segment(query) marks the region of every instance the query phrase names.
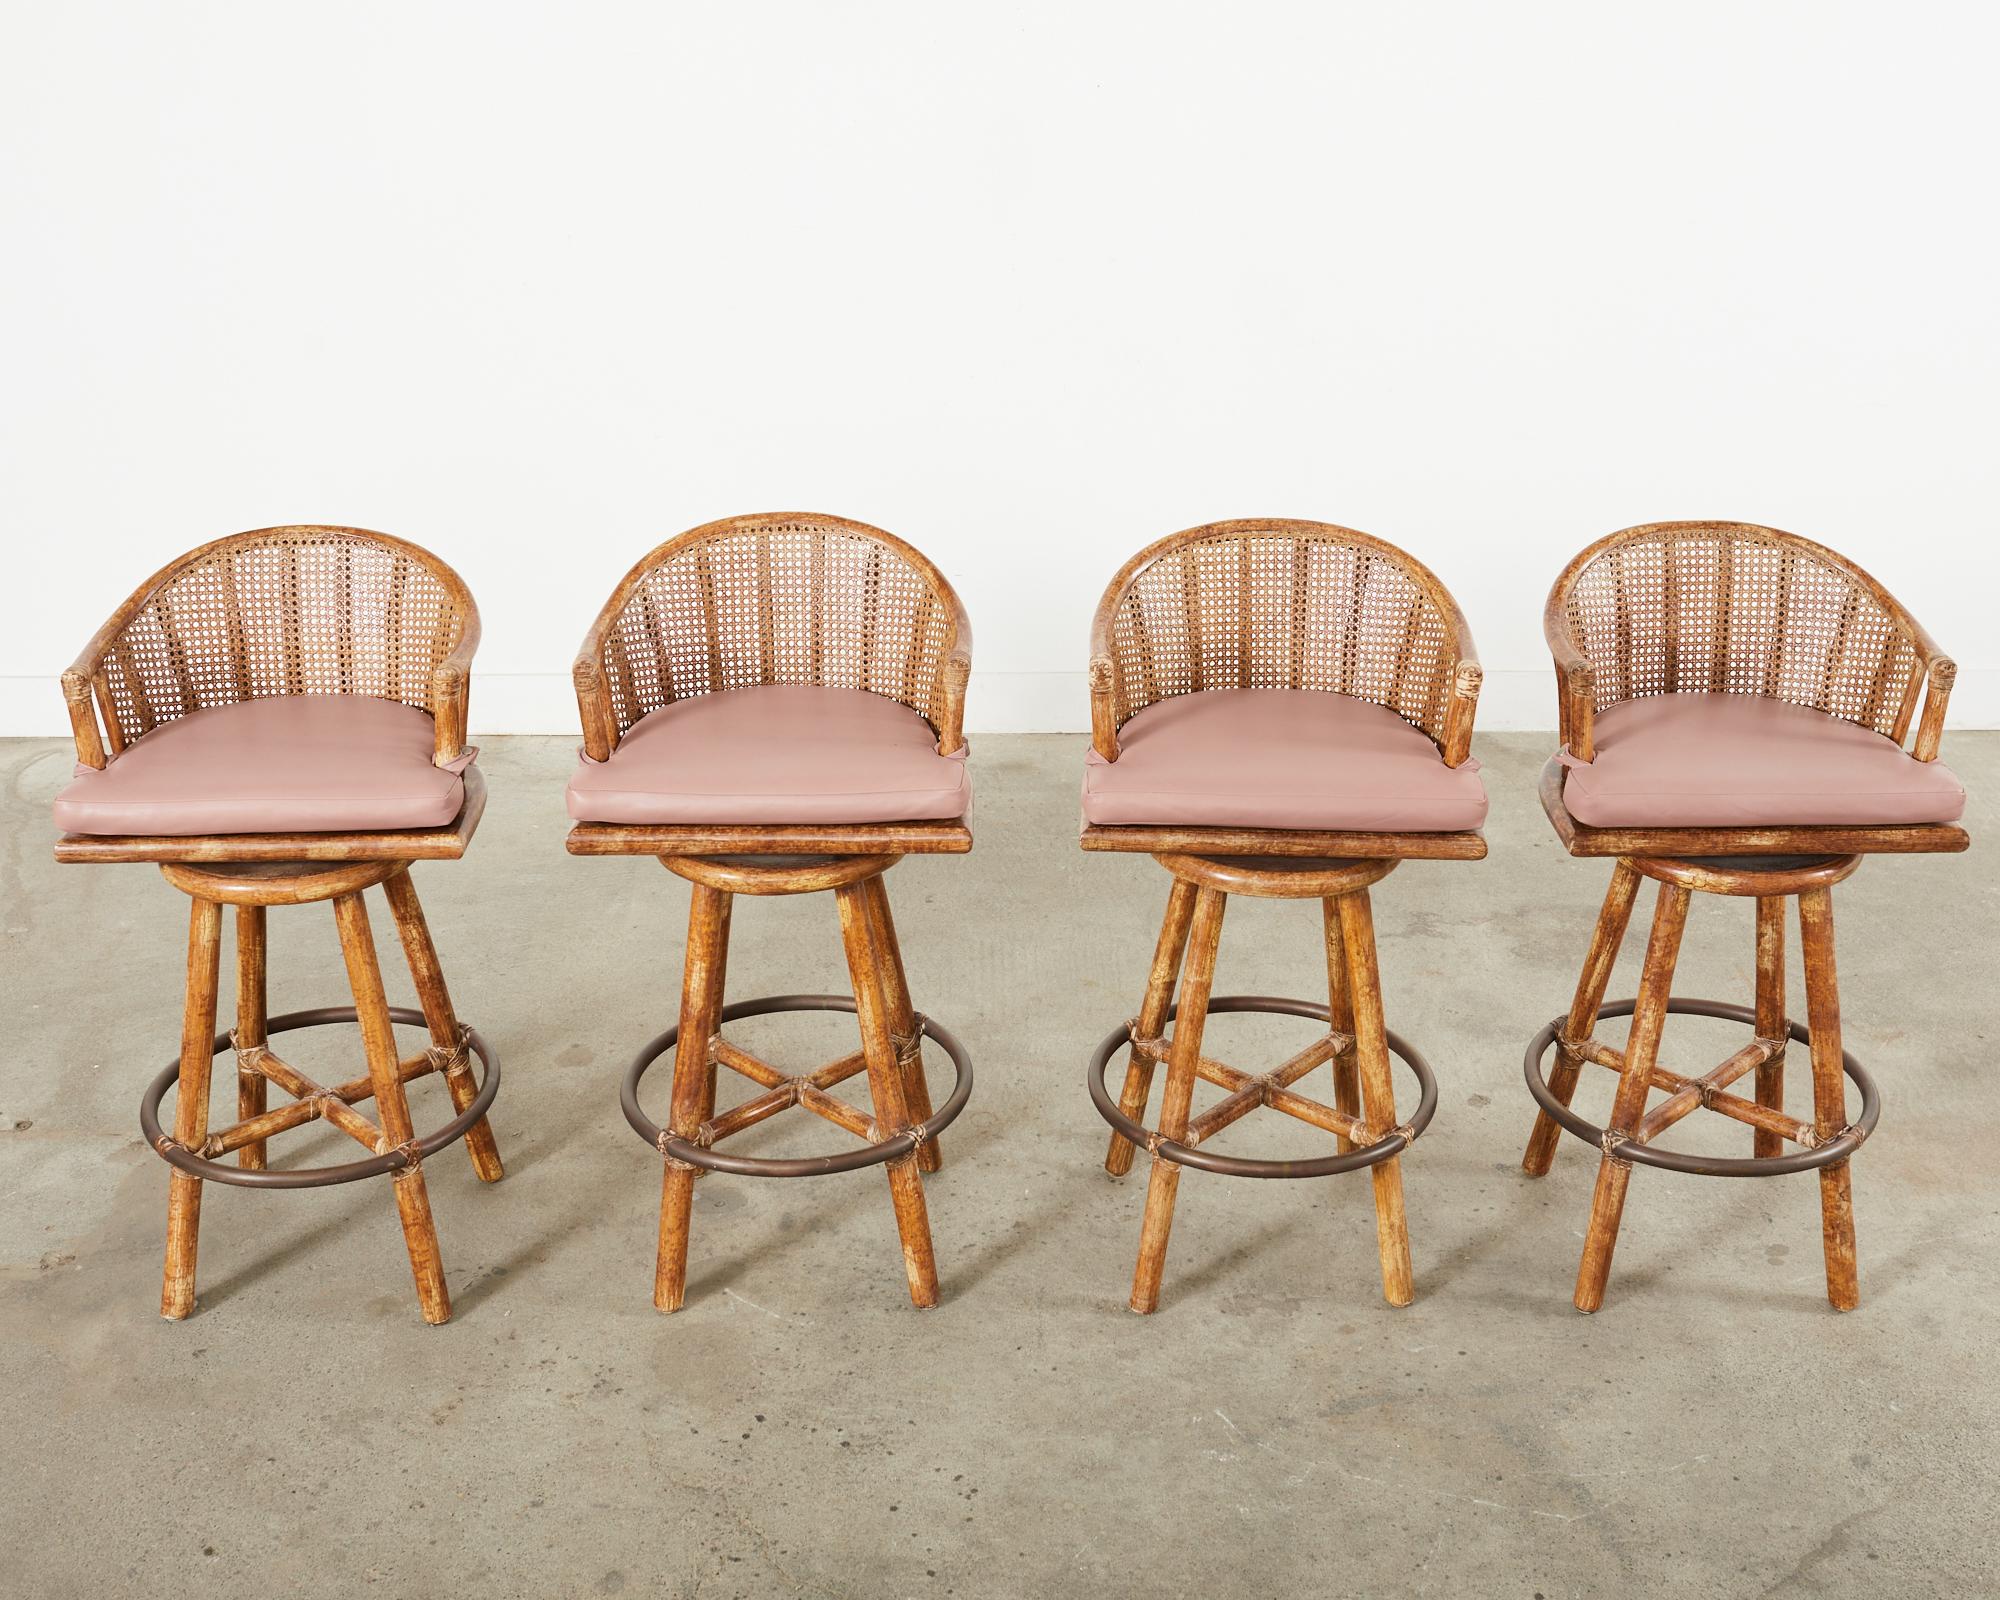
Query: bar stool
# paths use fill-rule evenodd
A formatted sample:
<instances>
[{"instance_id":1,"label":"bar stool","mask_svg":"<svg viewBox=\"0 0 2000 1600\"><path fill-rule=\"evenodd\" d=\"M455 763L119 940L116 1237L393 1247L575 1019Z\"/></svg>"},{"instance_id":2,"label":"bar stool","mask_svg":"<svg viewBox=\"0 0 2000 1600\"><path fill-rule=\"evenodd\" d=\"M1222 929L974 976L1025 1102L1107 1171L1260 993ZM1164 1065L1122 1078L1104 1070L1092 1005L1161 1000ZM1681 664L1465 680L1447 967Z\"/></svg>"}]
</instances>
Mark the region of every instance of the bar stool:
<instances>
[{"instance_id":1,"label":"bar stool","mask_svg":"<svg viewBox=\"0 0 2000 1600\"><path fill-rule=\"evenodd\" d=\"M938 1135L966 1105L973 1081L967 1051L943 1026L913 1011L883 876L903 855L969 852L963 706L970 661L970 624L950 584L917 550L875 527L816 514L761 514L709 523L658 546L630 569L594 622L573 667L585 742L568 791L572 855L652 855L693 886L679 1022L644 1047L626 1073L621 1099L628 1122L664 1159L654 1305L668 1313L685 1301L692 1183L703 1172L799 1178L885 1164L913 1303L935 1306L938 1282L921 1174L941 1167ZM780 996L723 1004L728 941L735 897L833 892L854 994ZM744 1017L799 1010L856 1013L862 1048L806 1073L785 1072L724 1036L722 1025ZM799 1159L726 1155L719 1143L797 1105L868 1142L832 1155ZM669 1051L674 1059L670 1110L663 1128L639 1105L643 1074ZM921 1053L927 1037L953 1061L956 1085L934 1112ZM764 1091L718 1114L717 1067L745 1076ZM866 1072L872 1116L828 1091Z\"/></svg>"},{"instance_id":2,"label":"bar stool","mask_svg":"<svg viewBox=\"0 0 2000 1600\"><path fill-rule=\"evenodd\" d=\"M1522 1164L1531 1177L1548 1173L1562 1129L1600 1149L1599 1169L1574 1299L1582 1312L1601 1308L1633 1164L1719 1177L1819 1173L1828 1300L1839 1311L1859 1304L1849 1160L1877 1123L1880 1099L1868 1074L1842 1046L1830 892L1870 854L1964 851L1962 785L1936 758L1955 666L1882 585L1837 553L1799 536L1745 523L1681 522L1632 527L1591 544L1556 579L1544 616L1558 680L1562 747L1541 775L1541 803L1571 855L1617 861L1570 1010L1536 1034L1525 1057L1526 1082L1540 1107ZM1695 894L1755 898L1755 1007L1674 997L1671 979ZM1658 1064L1668 1014L1722 1018L1751 1026L1753 1039L1707 1074L1690 1078ZM1603 998L1642 877L1660 884L1637 999L1607 1005ZM1704 1157L1660 1148L1655 1137L1701 1108L1752 1128L1750 1157ZM1584 1063L1609 1067L1620 1075L1607 1125L1594 1124L1569 1108ZM1807 1027L1787 1018L1784 957L1786 901L1796 899L1806 986ZM1790 1042L1808 1048L1815 1110L1808 1121L1784 1113L1783 1074ZM1632 1017L1622 1051L1593 1037L1598 1018ZM1754 1071L1755 1099L1725 1091ZM1553 1044L1557 1059L1546 1082L1540 1064ZM1844 1078L1861 1098L1850 1119Z\"/></svg>"},{"instance_id":3,"label":"bar stool","mask_svg":"<svg viewBox=\"0 0 2000 1600\"><path fill-rule=\"evenodd\" d=\"M1403 551L1352 529L1305 521L1247 520L1196 527L1145 548L1114 577L1095 615L1090 672L1093 732L1083 791L1083 849L1151 853L1174 880L1139 1014L1099 1044L1086 1075L1094 1103L1113 1128L1105 1169L1126 1174L1139 1143L1153 1156L1131 1309L1156 1310L1181 1167L1261 1178L1307 1178L1368 1168L1373 1180L1384 1297L1396 1307L1414 1299L1399 1158L1435 1112L1436 1082L1418 1051L1384 1027L1369 890L1405 859L1481 859L1486 798L1468 751L1481 675L1463 615L1437 578ZM1209 993L1228 895L1320 899L1328 967L1329 1003ZM1253 1075L1205 1056L1202 1041L1207 1016L1237 1011L1290 1015L1325 1023L1327 1032L1272 1071ZM1264 1105L1334 1134L1334 1154L1309 1160L1265 1161L1222 1155L1207 1147L1212 1136ZM1420 1086L1416 1112L1398 1121L1389 1056L1400 1056ZM1307 1099L1293 1087L1323 1062L1332 1065L1334 1105ZM1143 1125L1154 1067L1168 1064L1158 1127ZM1103 1075L1118 1050L1129 1050L1123 1092L1113 1101ZM1220 1085L1226 1096L1191 1116L1196 1079Z\"/></svg>"},{"instance_id":4,"label":"bar stool","mask_svg":"<svg viewBox=\"0 0 2000 1600\"><path fill-rule=\"evenodd\" d=\"M390 1175L425 1322L444 1323L451 1312L421 1161L462 1137L482 1181L504 1174L486 1115L500 1084L496 1056L478 1034L458 1021L409 871L412 862L462 856L482 813L486 791L465 736L469 665L479 637L478 613L460 577L428 551L385 535L352 528L306 526L265 529L220 539L178 558L142 585L97 633L62 679L77 748L77 776L55 801L58 862L152 862L192 903L180 1054L141 1097L145 1139L172 1166L162 1315L181 1320L194 1310L198 1226L204 1181L267 1189L312 1187ZM267 1015L266 908L331 901L355 1004ZM330 1087L313 1080L271 1050L272 1034L340 1022L359 1026L366 1074ZM273 1135L323 1119L371 1152L362 1160L324 1167L269 1167L266 1146ZM383 888L423 1009L388 1006L362 892ZM436 1133L416 1136L404 1085L434 1072L444 1078L456 1115ZM222 906L236 907L236 1027L216 1035ZM209 1131L211 1059L228 1048L235 1054L239 1121ZM426 1027L427 1047L399 1056L395 1023ZM173 1133L162 1131L158 1107L175 1090ZM269 1084L292 1098L267 1110ZM354 1108L372 1098L376 1121Z\"/></svg>"}]
</instances>

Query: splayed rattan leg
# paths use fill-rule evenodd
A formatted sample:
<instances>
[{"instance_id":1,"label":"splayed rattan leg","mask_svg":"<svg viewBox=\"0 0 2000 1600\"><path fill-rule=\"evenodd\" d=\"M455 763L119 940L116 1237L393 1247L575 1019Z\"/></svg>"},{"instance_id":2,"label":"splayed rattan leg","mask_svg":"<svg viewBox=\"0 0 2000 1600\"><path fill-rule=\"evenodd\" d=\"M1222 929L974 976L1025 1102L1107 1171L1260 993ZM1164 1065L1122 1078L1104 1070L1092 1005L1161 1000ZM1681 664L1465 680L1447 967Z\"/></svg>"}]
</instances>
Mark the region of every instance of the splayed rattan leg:
<instances>
[{"instance_id":1,"label":"splayed rattan leg","mask_svg":"<svg viewBox=\"0 0 2000 1600\"><path fill-rule=\"evenodd\" d=\"M1337 909L1347 970L1349 1003L1353 1014L1355 1050L1361 1096L1371 1141L1384 1137L1395 1125L1395 1108L1380 988L1370 898L1366 888L1338 897ZM1407 1306L1415 1298L1399 1155L1370 1166L1378 1228L1378 1246L1385 1299L1393 1306Z\"/></svg>"},{"instance_id":2,"label":"splayed rattan leg","mask_svg":"<svg viewBox=\"0 0 2000 1600\"><path fill-rule=\"evenodd\" d=\"M442 969L408 869L385 879L384 887L426 1019L434 1050L445 1052L448 1063L442 1073L455 1110L463 1113L476 1096L477 1088ZM482 1182L497 1182L505 1172L488 1120L482 1116L464 1138L476 1174Z\"/></svg>"},{"instance_id":3,"label":"splayed rattan leg","mask_svg":"<svg viewBox=\"0 0 2000 1600\"><path fill-rule=\"evenodd\" d=\"M191 904L187 975L174 1137L181 1145L198 1150L206 1136L211 1065L214 1048L214 1022L219 981L220 904L196 897ZM170 1176L167 1243L162 1299L162 1316L179 1321L194 1310L197 1252L202 1186L201 1180L175 1169Z\"/></svg>"},{"instance_id":4,"label":"splayed rattan leg","mask_svg":"<svg viewBox=\"0 0 2000 1600\"><path fill-rule=\"evenodd\" d=\"M1226 900L1224 892L1206 887L1197 890L1170 1053L1158 1134L1177 1141L1185 1137L1196 1078ZM1150 1313L1157 1308L1181 1166L1154 1151L1130 1306L1136 1313Z\"/></svg>"},{"instance_id":5,"label":"splayed rattan leg","mask_svg":"<svg viewBox=\"0 0 2000 1600\"><path fill-rule=\"evenodd\" d=\"M1120 1104L1123 1114L1136 1121L1143 1121L1154 1069L1154 1058L1138 1048L1137 1039L1157 1040L1164 1028L1187 943L1196 894L1195 886L1176 877L1172 886L1143 1001L1137 1019ZM1110 1140L1104 1168L1113 1176L1123 1176L1130 1171L1135 1150L1131 1141L1114 1130Z\"/></svg>"},{"instance_id":6,"label":"splayed rattan leg","mask_svg":"<svg viewBox=\"0 0 2000 1600\"><path fill-rule=\"evenodd\" d=\"M879 925L872 912L868 882L840 886L835 892L844 944L851 975L877 1131L883 1139L906 1130L913 1121L906 1098L903 1072L892 1037L887 998L889 954L879 942ZM912 1302L919 1308L935 1307L939 1297L937 1273L918 1156L914 1153L885 1163Z\"/></svg>"},{"instance_id":7,"label":"splayed rattan leg","mask_svg":"<svg viewBox=\"0 0 2000 1600\"><path fill-rule=\"evenodd\" d=\"M922 1037L917 1028L905 970L883 875L878 874L860 886L867 895L874 944L879 954L887 1016L898 1057L907 1109L911 1122L927 1121L933 1110L923 1067ZM920 1146L916 1154L919 1169L924 1172L938 1171L942 1163L941 1142L931 1139Z\"/></svg>"},{"instance_id":8,"label":"splayed rattan leg","mask_svg":"<svg viewBox=\"0 0 2000 1600\"><path fill-rule=\"evenodd\" d=\"M267 1043L266 923L265 908L256 904L237 906L237 1019L234 1038L238 1052ZM266 1112L268 1081L261 1073L238 1064L238 1121L246 1120ZM243 1169L265 1170L268 1147L263 1139L242 1146L237 1158Z\"/></svg>"},{"instance_id":9,"label":"splayed rattan leg","mask_svg":"<svg viewBox=\"0 0 2000 1600\"><path fill-rule=\"evenodd\" d=\"M1831 891L1826 888L1809 889L1799 896L1801 943L1805 973L1815 1108L1815 1132L1822 1141L1832 1138L1845 1124L1841 1021L1835 961ZM1858 1279L1849 1161L1840 1161L1819 1169L1828 1300L1836 1310L1852 1310L1859 1304Z\"/></svg>"},{"instance_id":10,"label":"splayed rattan leg","mask_svg":"<svg viewBox=\"0 0 2000 1600\"><path fill-rule=\"evenodd\" d=\"M692 1138L713 1102L716 1067L710 1050L718 1028L725 984L727 950L733 895L702 884L693 885L668 1130L680 1138ZM684 1302L693 1185L697 1170L670 1157L665 1158L654 1301L660 1312L676 1312Z\"/></svg>"},{"instance_id":11,"label":"splayed rattan leg","mask_svg":"<svg viewBox=\"0 0 2000 1600\"><path fill-rule=\"evenodd\" d=\"M333 908L362 1037L384 1150L410 1144L413 1132L394 1034L366 908L359 892L335 896ZM422 1170L415 1162L396 1173L392 1182L423 1319L434 1326L448 1320L452 1311Z\"/></svg>"},{"instance_id":12,"label":"splayed rattan leg","mask_svg":"<svg viewBox=\"0 0 2000 1600\"><path fill-rule=\"evenodd\" d=\"M1640 986L1625 1052L1623 1069L1608 1127L1610 1135L1629 1135L1645 1111L1690 899L1687 889L1663 883L1660 888ZM1578 1310L1593 1313L1601 1307L1619 1230L1632 1165L1608 1149L1601 1160L1574 1297Z\"/></svg>"},{"instance_id":13,"label":"splayed rattan leg","mask_svg":"<svg viewBox=\"0 0 2000 1600\"><path fill-rule=\"evenodd\" d=\"M1785 896L1761 896L1756 901L1756 1035L1761 1039L1784 1040L1787 1036L1785 981ZM1755 1070L1755 1098L1758 1104L1773 1110L1783 1109L1785 1056L1783 1049ZM1777 1131L1760 1128L1753 1131L1753 1154L1758 1157L1778 1157L1784 1152L1784 1140Z\"/></svg>"},{"instance_id":14,"label":"splayed rattan leg","mask_svg":"<svg viewBox=\"0 0 2000 1600\"><path fill-rule=\"evenodd\" d=\"M1354 1007L1341 928L1338 896L1323 899L1323 930L1329 990L1329 1024L1332 1031L1354 1036ZM1330 1064L1334 1082L1336 1108L1347 1116L1359 1118L1361 1107L1358 1052L1351 1046L1334 1056ZM1346 1154L1357 1148L1353 1140L1342 1134L1336 1136L1336 1152Z\"/></svg>"},{"instance_id":15,"label":"splayed rattan leg","mask_svg":"<svg viewBox=\"0 0 2000 1600\"><path fill-rule=\"evenodd\" d=\"M1566 1107L1574 1095L1583 1061L1574 1048L1592 1035L1618 953L1625 936L1640 879L1639 873L1625 860L1616 864L1566 1023L1558 1039L1557 1059L1548 1081L1549 1091ZM1523 1158L1523 1170L1532 1176L1544 1176L1550 1170L1562 1129L1544 1110L1538 1113Z\"/></svg>"}]
</instances>

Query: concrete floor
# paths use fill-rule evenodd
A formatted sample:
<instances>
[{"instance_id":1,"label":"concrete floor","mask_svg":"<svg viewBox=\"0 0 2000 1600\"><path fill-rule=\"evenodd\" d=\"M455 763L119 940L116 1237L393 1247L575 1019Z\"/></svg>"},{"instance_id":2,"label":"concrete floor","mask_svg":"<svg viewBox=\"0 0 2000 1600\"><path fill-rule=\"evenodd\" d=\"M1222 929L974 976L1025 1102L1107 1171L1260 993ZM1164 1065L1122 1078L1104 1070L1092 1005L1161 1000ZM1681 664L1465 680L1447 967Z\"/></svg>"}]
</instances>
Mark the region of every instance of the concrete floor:
<instances>
[{"instance_id":1,"label":"concrete floor","mask_svg":"<svg viewBox=\"0 0 2000 1600\"><path fill-rule=\"evenodd\" d=\"M1847 1040L1884 1085L1882 1130L1856 1163L1863 1308L1840 1318L1824 1302L1814 1181L1708 1181L1639 1169L1605 1311L1586 1320L1568 1302L1596 1160L1570 1139L1548 1181L1521 1175L1523 1041L1566 1002L1608 869L1564 857L1531 797L1543 737L1482 738L1493 856L1481 864L1409 864L1375 892L1389 1022L1428 1052L1444 1091L1435 1124L1405 1163L1419 1300L1397 1312L1380 1299L1368 1182L1259 1183L1187 1174L1157 1317L1125 1310L1145 1183L1101 1172L1105 1133L1082 1088L1084 1057L1136 1005L1166 885L1146 858L1084 857L1073 844L1080 738L989 736L976 741L977 849L970 858L908 859L890 877L915 993L971 1045L979 1084L928 1187L945 1303L911 1310L879 1172L792 1183L712 1177L698 1187L688 1309L666 1320L649 1305L659 1162L622 1123L615 1086L635 1046L672 1020L688 890L651 863L566 858L560 791L573 740L485 740L493 803L469 858L416 871L462 1011L501 1051L504 1184L482 1189L455 1150L426 1164L457 1314L443 1330L420 1324L389 1194L379 1182L286 1195L209 1187L198 1314L178 1326L156 1317L167 1171L138 1139L137 1094L175 1047L186 903L146 868L55 868L46 809L72 758L54 741L2 744L5 1039L0 1084L0 1592L24 1595L844 1595L1234 1595L1974 1595L1996 1586L1995 1148L2000 735L1954 735L1946 752L1975 794L1971 855L1871 862L1838 896ZM830 898L744 903L736 919L732 995L843 986ZM1217 991L1321 993L1315 908L1237 901L1226 926ZM273 1009L345 999L328 913L316 907L273 914ZM1746 904L1698 901L1680 992L1748 1000L1752 938ZM745 1027L764 1051L813 1064L846 1049L843 1017ZM1248 1066L1276 1062L1310 1025L1220 1019L1213 1052ZM1226 1136L1243 1153L1317 1152L1324 1136L1264 1113ZM845 1137L815 1119L783 1117L731 1148L799 1154ZM1670 1027L1667 1060L1702 1070L1733 1047L1723 1024ZM336 1034L296 1052L307 1071L358 1072L358 1046ZM1747 1154L1747 1130L1696 1118L1683 1144ZM347 1159L343 1138L325 1131L283 1147L305 1159ZM415 1094L420 1123L445 1103L434 1080ZM1579 1103L1601 1115L1609 1073Z\"/></svg>"}]
</instances>

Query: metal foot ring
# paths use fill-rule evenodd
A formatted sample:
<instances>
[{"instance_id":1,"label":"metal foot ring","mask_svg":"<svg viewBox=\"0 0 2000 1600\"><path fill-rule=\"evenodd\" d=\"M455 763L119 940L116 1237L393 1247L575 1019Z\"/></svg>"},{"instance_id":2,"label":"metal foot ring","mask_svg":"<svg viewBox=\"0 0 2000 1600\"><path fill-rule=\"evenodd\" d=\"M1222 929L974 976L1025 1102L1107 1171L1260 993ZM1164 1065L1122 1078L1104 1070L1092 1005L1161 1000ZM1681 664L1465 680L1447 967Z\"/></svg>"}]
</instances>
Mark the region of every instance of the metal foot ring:
<instances>
[{"instance_id":1,"label":"metal foot ring","mask_svg":"<svg viewBox=\"0 0 2000 1600\"><path fill-rule=\"evenodd\" d=\"M1310 1178L1359 1170L1398 1155L1429 1125L1437 1106L1438 1092L1435 1077L1420 1053L1394 1032L1385 1033L1388 1050L1404 1062L1420 1085L1420 1101L1413 1117L1374 1143L1351 1152L1304 1160L1269 1160L1227 1156L1166 1139L1125 1115L1105 1085L1105 1070L1112 1056L1131 1041L1131 1022L1115 1030L1096 1048L1087 1069L1087 1081L1093 1102L1104 1120L1131 1142L1176 1163L1230 1176L1279 1179ZM1324 1004L1266 996L1217 996L1208 1001L1207 1014L1242 1013L1290 1015L1331 1024L1329 1008ZM1169 1021L1179 1011L1176 1005L1169 1013Z\"/></svg>"},{"instance_id":2,"label":"metal foot ring","mask_svg":"<svg viewBox=\"0 0 2000 1600\"><path fill-rule=\"evenodd\" d=\"M412 1167L464 1136L488 1111L499 1088L500 1072L495 1057L476 1029L464 1029L465 1044L482 1064L482 1079L478 1092L466 1109L438 1131L392 1150L349 1163L326 1166L278 1169L249 1169L200 1156L163 1132L158 1113L162 1100L178 1084L179 1064L170 1065L151 1082L141 1099L140 1120L146 1142L172 1166L202 1180L247 1187L282 1189L309 1188L351 1182ZM357 1020L356 1008L349 1006L300 1010L269 1019L265 1026L267 1035ZM389 1007L388 1014L396 1024L427 1026L423 1013L407 1007ZM231 1048L230 1033L217 1034L212 1053L218 1057Z\"/></svg>"},{"instance_id":3,"label":"metal foot ring","mask_svg":"<svg viewBox=\"0 0 2000 1600\"><path fill-rule=\"evenodd\" d=\"M825 1156L794 1158L762 1158L729 1155L668 1133L647 1117L637 1101L640 1081L656 1060L675 1047L680 1031L677 1025L654 1038L639 1052L623 1077L620 1103L629 1124L650 1145L670 1159L709 1170L755 1177L805 1177L851 1171L896 1160L932 1139L957 1117L969 1100L973 1078L969 1054L957 1038L929 1017L918 1017L918 1033L935 1041L950 1057L957 1077L951 1095L928 1119L885 1140ZM723 1024L748 1016L797 1011L857 1011L852 996L795 994L740 1001L721 1008L718 1021Z\"/></svg>"},{"instance_id":4,"label":"metal foot ring","mask_svg":"<svg viewBox=\"0 0 2000 1600\"><path fill-rule=\"evenodd\" d=\"M1848 1159L1874 1130L1880 1115L1880 1099L1876 1084L1850 1051L1843 1051L1843 1070L1863 1096L1860 1115L1828 1143L1790 1154L1772 1157L1713 1157L1662 1149L1627 1138L1616 1140L1616 1159L1697 1175L1732 1177L1777 1176L1813 1170ZM1525 1052L1524 1073L1530 1091L1543 1111L1567 1131L1608 1153L1607 1130L1585 1119L1555 1099L1541 1072L1541 1059L1557 1039L1567 1016L1559 1016L1537 1033ZM1669 998L1665 1007L1669 1014L1695 1015L1756 1025L1754 1008L1707 1000ZM1629 999L1603 1005L1599 1018L1630 1016L1637 1002ZM1810 1046L1810 1032L1804 1024L1789 1022L1787 1035L1794 1041Z\"/></svg>"}]
</instances>

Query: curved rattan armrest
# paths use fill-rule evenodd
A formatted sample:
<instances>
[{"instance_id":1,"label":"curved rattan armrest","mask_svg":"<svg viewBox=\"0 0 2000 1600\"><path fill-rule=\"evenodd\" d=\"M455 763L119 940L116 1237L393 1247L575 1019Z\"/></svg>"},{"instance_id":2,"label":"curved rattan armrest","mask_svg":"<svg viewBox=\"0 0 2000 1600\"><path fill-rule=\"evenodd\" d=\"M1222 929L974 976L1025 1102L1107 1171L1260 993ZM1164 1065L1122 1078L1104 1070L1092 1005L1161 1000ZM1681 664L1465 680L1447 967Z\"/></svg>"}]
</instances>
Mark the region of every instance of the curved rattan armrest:
<instances>
[{"instance_id":1,"label":"curved rattan armrest","mask_svg":"<svg viewBox=\"0 0 2000 1600\"><path fill-rule=\"evenodd\" d=\"M1483 682L1483 671L1467 620L1454 599L1450 613L1454 624L1456 656L1453 668L1451 698L1447 711L1445 733L1439 745L1447 767L1458 767L1468 760L1478 699Z\"/></svg>"},{"instance_id":2,"label":"curved rattan armrest","mask_svg":"<svg viewBox=\"0 0 2000 1600\"><path fill-rule=\"evenodd\" d=\"M434 764L443 766L463 755L467 747L471 664L481 637L480 616L468 593L465 598L460 637L451 651L432 668L430 678L435 737Z\"/></svg>"},{"instance_id":3,"label":"curved rattan armrest","mask_svg":"<svg viewBox=\"0 0 2000 1600\"><path fill-rule=\"evenodd\" d=\"M1592 723L1595 701L1595 669L1574 638L1567 611L1568 587L1577 568L1574 564L1558 578L1546 601L1543 621L1545 638L1552 655L1557 679L1559 735L1563 749L1577 761L1588 762L1594 758Z\"/></svg>"},{"instance_id":4,"label":"curved rattan armrest","mask_svg":"<svg viewBox=\"0 0 2000 1600\"><path fill-rule=\"evenodd\" d=\"M962 602L946 580L939 573L936 578L941 598L949 603L952 613L951 638L943 666L944 690L940 719L937 725L939 754L951 755L964 746L964 709L972 662L972 634L969 616Z\"/></svg>"}]
</instances>

